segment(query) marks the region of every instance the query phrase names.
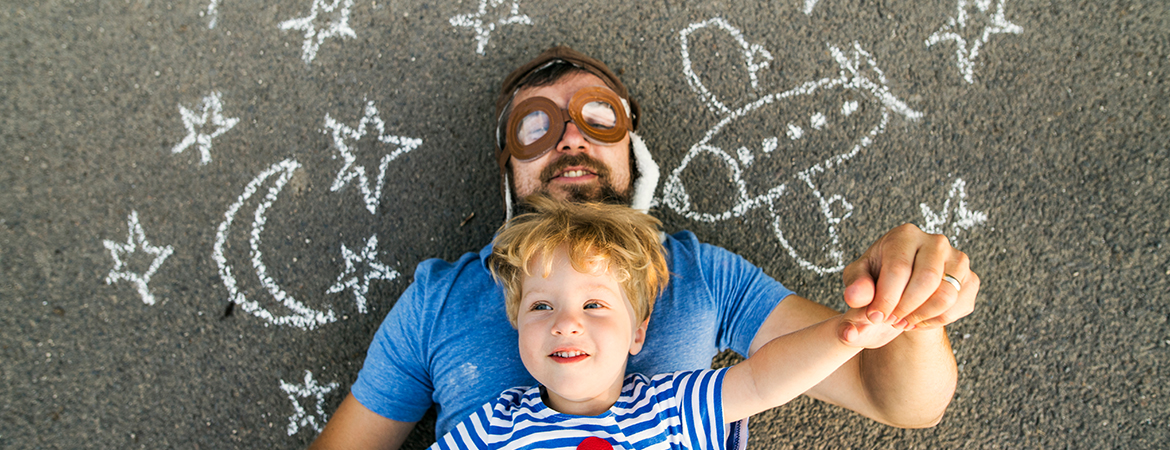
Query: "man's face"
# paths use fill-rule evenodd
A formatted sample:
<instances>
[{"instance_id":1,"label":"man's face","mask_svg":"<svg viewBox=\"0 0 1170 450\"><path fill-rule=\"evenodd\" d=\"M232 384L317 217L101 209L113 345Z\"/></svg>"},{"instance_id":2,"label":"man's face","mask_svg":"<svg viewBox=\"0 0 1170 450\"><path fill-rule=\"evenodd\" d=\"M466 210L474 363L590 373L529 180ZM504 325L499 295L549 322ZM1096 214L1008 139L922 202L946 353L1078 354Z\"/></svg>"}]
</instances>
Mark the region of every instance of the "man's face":
<instances>
[{"instance_id":1,"label":"man's face","mask_svg":"<svg viewBox=\"0 0 1170 450\"><path fill-rule=\"evenodd\" d=\"M562 413L596 415L608 409L620 394L628 355L639 353L644 342L647 320L639 324L625 292L610 271L579 272L574 268L563 245L551 256L553 263L548 277L543 277L544 257L532 262L533 275L522 278L522 294L517 315L520 356L525 367L546 389L550 407Z\"/></svg>"},{"instance_id":2,"label":"man's face","mask_svg":"<svg viewBox=\"0 0 1170 450\"><path fill-rule=\"evenodd\" d=\"M554 149L535 159L525 162L510 158L513 187L520 198L525 198L532 194L542 192L560 201L607 201L617 203L628 203L631 181L630 166L630 139L628 134L620 141L610 145L599 144L587 139L572 122L567 122L564 134ZM607 86L600 78L588 73L575 73L566 76L552 85L519 90L512 102L517 104L531 97L545 97L552 100L561 108L566 108L573 94L582 88L594 86Z\"/></svg>"}]
</instances>

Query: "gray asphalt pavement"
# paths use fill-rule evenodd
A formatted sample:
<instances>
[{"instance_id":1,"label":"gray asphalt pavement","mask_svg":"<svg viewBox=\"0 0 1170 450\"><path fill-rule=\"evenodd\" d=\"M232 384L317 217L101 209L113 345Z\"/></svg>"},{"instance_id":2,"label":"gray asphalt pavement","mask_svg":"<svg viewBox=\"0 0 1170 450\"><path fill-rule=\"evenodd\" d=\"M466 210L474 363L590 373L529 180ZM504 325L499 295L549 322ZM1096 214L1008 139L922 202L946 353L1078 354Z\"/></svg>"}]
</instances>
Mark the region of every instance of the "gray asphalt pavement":
<instances>
[{"instance_id":1,"label":"gray asphalt pavement","mask_svg":"<svg viewBox=\"0 0 1170 450\"><path fill-rule=\"evenodd\" d=\"M1170 9L1161 1L1052 2L1040 0L897 2L822 0L680 2L416 1L238 1L5 1L0 10L0 448L282 448L307 446L354 382L374 331L425 258L454 259L487 243L503 219L492 152L493 101L503 75L551 44L567 44L610 63L642 105L641 133L662 169L654 214L671 230L691 229L703 240L736 251L804 296L841 308L840 269L889 229L906 222L949 236L984 280L975 313L948 328L961 373L956 396L940 426L925 430L897 430L804 398L751 419L751 448L1165 448L1170 440L1170 240L1170 130L1167 77L1170 60ZM419 426L407 447L423 448L432 440L433 418Z\"/></svg>"}]
</instances>

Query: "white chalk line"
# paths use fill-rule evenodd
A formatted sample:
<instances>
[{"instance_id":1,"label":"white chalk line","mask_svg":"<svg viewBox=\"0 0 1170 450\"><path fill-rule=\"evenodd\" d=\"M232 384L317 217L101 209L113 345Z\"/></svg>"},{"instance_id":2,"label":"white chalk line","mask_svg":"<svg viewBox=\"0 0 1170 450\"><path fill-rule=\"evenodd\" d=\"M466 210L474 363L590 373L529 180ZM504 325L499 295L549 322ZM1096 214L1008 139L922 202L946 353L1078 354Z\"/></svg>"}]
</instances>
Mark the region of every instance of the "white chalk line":
<instances>
[{"instance_id":1,"label":"white chalk line","mask_svg":"<svg viewBox=\"0 0 1170 450\"><path fill-rule=\"evenodd\" d=\"M739 31L722 19L716 18L691 25L680 33L680 43L685 77L692 89L710 110L722 117L692 148L669 177L663 191L663 203L691 220L714 222L740 216L761 206L767 206L773 215L773 227L778 239L789 255L803 268L822 274L839 271L844 267L837 226L852 214L853 205L840 195L825 196L813 181L816 175L848 161L873 142L873 138L885 130L890 111L896 112L911 120L919 119L923 114L908 107L890 92L885 77L870 54L862 49L859 43L854 42L849 55L831 44L829 49L840 69L838 77L809 81L789 90L768 95L735 110L730 109L705 87L693 69L688 48L689 35L700 29L715 26L730 34L739 44L754 87L756 82L755 72L764 66L754 61L757 53L772 56L760 47L748 44ZM836 155L797 173L795 177L810 189L818 201L830 239L825 251L834 264L826 266L817 265L801 256L785 238L782 230L780 216L774 207L775 201L787 192L787 183L782 183L757 196L751 196L742 175L741 164L748 167L754 159L746 147L736 149L738 159L709 143L725 126L758 109L776 102L834 87L850 89L871 95L882 104L880 122L857 141L849 151ZM729 180L736 188L735 206L721 213L694 212L681 175L695 157L703 154L715 155L727 165ZM788 137L794 140L802 138L806 130L789 123ZM842 104L842 114L848 116L858 109L856 101ZM777 144L773 137L763 143L763 149L767 154L775 150ZM875 73L877 80L872 80L860 72L867 67ZM845 213L837 215L832 210L838 204ZM810 121L819 131L818 122L815 116Z\"/></svg>"},{"instance_id":2,"label":"white chalk line","mask_svg":"<svg viewBox=\"0 0 1170 450\"><path fill-rule=\"evenodd\" d=\"M990 16L990 24L984 28L979 37L970 43L959 33L967 29L967 0L958 0L956 15L947 19L946 23L931 35L925 42L927 47L946 41L954 41L956 46L956 64L965 81L970 84L974 82L974 62L978 57L982 46L987 44L991 35L1004 33L1017 34L1022 33L1022 28L1008 21L1004 16L1004 0L998 1L995 13ZM987 13L991 6L991 0L976 0L976 8L983 13Z\"/></svg>"},{"instance_id":3,"label":"white chalk line","mask_svg":"<svg viewBox=\"0 0 1170 450\"><path fill-rule=\"evenodd\" d=\"M211 94L203 98L195 108L199 109L199 113L185 108L182 104L178 104L183 124L188 133L186 137L172 149L172 153L177 154L182 152L193 145L200 151L200 165L205 165L211 161L210 152L212 144L212 139L221 135L231 129L239 122L240 118L225 118L222 113L222 97L220 92L212 92ZM210 134L202 132L209 122L217 129Z\"/></svg>"},{"instance_id":4,"label":"white chalk line","mask_svg":"<svg viewBox=\"0 0 1170 450\"><path fill-rule=\"evenodd\" d=\"M128 236L125 244L109 240L104 240L103 244L110 252L115 264L105 279L107 284L112 284L120 280L128 281L134 284L144 303L148 305L153 305L157 302L149 290L148 284L153 275L167 258L173 253L173 248L169 245L161 247L152 245L147 241L144 230L140 224L136 210L132 210L128 218ZM148 269L141 274L126 270L124 261L118 254L133 254L140 250L148 254L154 255L154 259Z\"/></svg>"},{"instance_id":5,"label":"white chalk line","mask_svg":"<svg viewBox=\"0 0 1170 450\"><path fill-rule=\"evenodd\" d=\"M456 15L448 20L451 26L471 28L476 32L475 40L477 44L476 52L481 55L485 55L485 50L490 38L491 33L499 26L517 24L532 25L532 20L526 15L519 14L519 0L511 0L510 11L504 14L497 20L485 22L484 17L488 15L487 9L489 5L493 8L499 8L509 0L480 0L476 13Z\"/></svg>"},{"instance_id":6,"label":"white chalk line","mask_svg":"<svg viewBox=\"0 0 1170 450\"><path fill-rule=\"evenodd\" d=\"M220 0L211 0L209 4L207 9L206 14L210 19L208 29L214 29L217 23L218 15L217 7Z\"/></svg>"},{"instance_id":7,"label":"white chalk line","mask_svg":"<svg viewBox=\"0 0 1170 450\"><path fill-rule=\"evenodd\" d=\"M327 113L324 120L325 132L331 134L335 146L343 159L343 165L331 186L330 191L337 192L355 178L367 209L371 214L375 214L381 198L387 169L390 163L400 156L413 150L422 144L421 139L389 135L385 135L385 123L380 117L373 101L367 101L363 117L359 121L357 128L352 128L337 121ZM346 143L347 139L357 141L366 135L371 123L377 132L376 138L379 142L398 146L395 150L380 159L375 185L372 188L364 166L356 165L355 150Z\"/></svg>"},{"instance_id":8,"label":"white chalk line","mask_svg":"<svg viewBox=\"0 0 1170 450\"><path fill-rule=\"evenodd\" d=\"M398 272L381 263L377 259L377 249L378 241L376 235L371 235L367 240L364 248L358 253L349 250L343 242L341 249L345 267L333 285L326 292L330 294L335 294L347 289L352 289L359 313L367 313L367 302L366 298L369 288L370 282L374 280L393 280L400 276ZM357 276L358 266L366 266L365 276Z\"/></svg>"},{"instance_id":9,"label":"white chalk line","mask_svg":"<svg viewBox=\"0 0 1170 450\"><path fill-rule=\"evenodd\" d=\"M245 188L243 192L224 214L225 219L218 228L212 256L219 268L220 275L229 293L229 299L246 311L272 324L281 325L289 325L310 330L318 326L336 321L336 315L330 310L323 313L307 307L285 292L267 275L260 246L261 242L260 236L266 221L265 213L276 199L280 192L300 166L295 160L287 159L273 165L255 177ZM256 209L249 242L251 250L251 262L260 281L275 299L294 313L286 316L278 316L263 308L258 302L250 300L239 290L236 279L224 255L224 248L231 226L238 211L246 201L250 199L267 179L279 173L278 178Z\"/></svg>"},{"instance_id":10,"label":"white chalk line","mask_svg":"<svg viewBox=\"0 0 1170 450\"><path fill-rule=\"evenodd\" d=\"M356 32L348 25L350 10L354 0L313 0L309 16L284 21L277 26L282 30L296 29L304 31L304 38L302 46L302 58L307 65L315 58L320 45L328 38L336 37L343 38L356 38ZM313 22L321 11L328 13L336 11L340 5L341 9L337 20L330 21L329 26L322 30L315 27Z\"/></svg>"},{"instance_id":11,"label":"white chalk line","mask_svg":"<svg viewBox=\"0 0 1170 450\"><path fill-rule=\"evenodd\" d=\"M758 80L757 73L761 70L768 67L773 57L763 46L747 42L740 31L722 18L713 18L706 21L693 24L680 32L681 48L684 74L689 85L700 97L712 112L726 114L731 113L730 109L716 98L703 84L698 75L694 72L689 53L689 37L693 32L712 26L719 27L732 36L740 47L753 89L758 88Z\"/></svg>"},{"instance_id":12,"label":"white chalk line","mask_svg":"<svg viewBox=\"0 0 1170 450\"><path fill-rule=\"evenodd\" d=\"M746 185L740 176L741 171L736 161L720 149L707 144L723 127L746 114L776 101L797 95L806 95L825 85L834 84L833 80L827 78L807 83L791 90L765 96L750 104L730 113L708 130L703 139L692 148L668 178L667 183L664 187L664 201L667 205L691 219L706 222L722 221L732 217L739 216L759 206L771 201L772 192L756 198L750 198ZM688 196L680 177L682 172L693 158L704 153L710 153L725 160L732 171L732 181L737 185L740 205L732 210L716 215L692 212ZM783 193L783 187L777 192Z\"/></svg>"},{"instance_id":13,"label":"white chalk line","mask_svg":"<svg viewBox=\"0 0 1170 450\"><path fill-rule=\"evenodd\" d=\"M289 424L286 429L290 437L306 427L320 433L328 418L324 410L325 396L339 387L339 383L335 382L322 386L315 381L311 372L306 369L303 384L299 385L288 383L281 379L279 380L280 388L286 393L294 408L294 414L289 417ZM308 398L316 400L312 406L314 411L310 413L302 406L298 398Z\"/></svg>"},{"instance_id":14,"label":"white chalk line","mask_svg":"<svg viewBox=\"0 0 1170 450\"><path fill-rule=\"evenodd\" d=\"M805 0L804 3L803 12L807 15L811 15L811 13L815 7L819 0Z\"/></svg>"},{"instance_id":15,"label":"white chalk line","mask_svg":"<svg viewBox=\"0 0 1170 450\"><path fill-rule=\"evenodd\" d=\"M822 113L818 112L813 114L810 118L810 123L814 129L819 131L824 129L827 124L827 117ZM845 114L847 116L849 115Z\"/></svg>"},{"instance_id":16,"label":"white chalk line","mask_svg":"<svg viewBox=\"0 0 1170 450\"><path fill-rule=\"evenodd\" d=\"M922 229L928 233L947 235L952 245L956 244L959 233L970 229L987 221L988 217L985 213L968 209L966 202L966 181L957 178L952 184L942 208L937 213L924 203L920 203L920 207L924 220ZM952 201L954 206L952 210Z\"/></svg>"}]
</instances>

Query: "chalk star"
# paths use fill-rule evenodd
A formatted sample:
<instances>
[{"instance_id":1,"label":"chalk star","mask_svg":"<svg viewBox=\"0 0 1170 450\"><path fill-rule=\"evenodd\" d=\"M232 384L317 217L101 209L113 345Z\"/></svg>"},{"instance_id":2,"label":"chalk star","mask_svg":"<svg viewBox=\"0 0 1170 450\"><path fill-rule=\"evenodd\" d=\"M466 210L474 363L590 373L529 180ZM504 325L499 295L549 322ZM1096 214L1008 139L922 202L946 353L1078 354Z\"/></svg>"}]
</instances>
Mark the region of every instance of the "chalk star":
<instances>
[{"instance_id":1,"label":"chalk star","mask_svg":"<svg viewBox=\"0 0 1170 450\"><path fill-rule=\"evenodd\" d=\"M999 0L996 6L996 11L988 19L990 24L985 27L980 35L970 45L968 50L968 41L959 33L967 31L967 0L958 0L957 16L948 18L947 22L927 39L926 46L930 47L938 43L946 41L954 41L956 45L957 66L968 83L974 83L974 60L978 57L981 47L987 43L992 34L1009 33L1017 34L1022 32L1022 28L1006 20L1004 16L1004 0ZM987 14L991 8L992 0L975 0L975 5L979 12Z\"/></svg>"},{"instance_id":2,"label":"chalk star","mask_svg":"<svg viewBox=\"0 0 1170 450\"><path fill-rule=\"evenodd\" d=\"M186 108L180 104L179 108L183 123L188 133L182 141L172 149L172 153L177 154L184 151L194 143L200 152L200 165L204 165L211 161L210 152L212 139L221 135L231 129L239 122L239 118L225 118L222 113L221 93L215 91L202 99L196 108L198 112ZM209 124L217 128L210 133L206 133L202 130Z\"/></svg>"},{"instance_id":3,"label":"chalk star","mask_svg":"<svg viewBox=\"0 0 1170 450\"><path fill-rule=\"evenodd\" d=\"M352 289L359 312L366 313L366 295L371 281L376 279L387 280L392 280L398 277L399 273L377 261L377 237L373 235L368 239L365 247L360 254L355 253L342 244L341 249L345 264L345 269L339 276L335 284L330 287L327 292L331 294L338 293L346 289ZM358 266L366 266L364 275L357 275Z\"/></svg>"},{"instance_id":4,"label":"chalk star","mask_svg":"<svg viewBox=\"0 0 1170 450\"><path fill-rule=\"evenodd\" d=\"M961 179L956 179L952 186L941 210L936 213L924 203L920 203L920 208L925 221L923 228L927 233L938 234L946 234L953 244L961 231L970 229L977 225L984 223L988 218L984 212L972 211L967 208L966 202L965 181Z\"/></svg>"},{"instance_id":5,"label":"chalk star","mask_svg":"<svg viewBox=\"0 0 1170 450\"><path fill-rule=\"evenodd\" d=\"M304 385L294 385L279 379L281 389L288 394L288 398L293 403L295 414L289 417L290 422L287 428L289 437L295 434L303 427L311 427L319 434L322 430L322 425L326 422L327 418L324 412L324 396L339 386L336 382L323 386L318 385L310 372L305 370ZM316 397L315 414L306 412L296 397L307 398Z\"/></svg>"},{"instance_id":6,"label":"chalk star","mask_svg":"<svg viewBox=\"0 0 1170 450\"><path fill-rule=\"evenodd\" d=\"M477 48L477 54L485 55L485 48L490 38L490 34L499 26L513 24L520 24L531 25L533 21L526 15L519 15L518 11L519 5L519 0L512 0L509 12L498 13L500 18L493 22L489 20L485 25L484 17L488 15L488 5L496 11L508 0L481 0L477 12L473 14L462 14L448 19L452 26L473 28L476 34Z\"/></svg>"},{"instance_id":7,"label":"chalk star","mask_svg":"<svg viewBox=\"0 0 1170 450\"><path fill-rule=\"evenodd\" d=\"M385 179L385 174L389 163L398 157L418 147L422 143L421 139L385 135L385 123L379 116L373 101L368 101L365 110L365 114L360 120L356 129L336 121L326 113L325 120L326 133L331 132L335 146L345 161L331 187L331 192L336 192L356 177L359 181L359 186L368 210L374 215L379 203ZM397 145L397 149L381 158L375 187L371 188L364 166L356 165L355 149L346 144L347 139L357 141L366 135L368 124L372 124L377 131L376 139L380 142Z\"/></svg>"},{"instance_id":8,"label":"chalk star","mask_svg":"<svg viewBox=\"0 0 1170 450\"><path fill-rule=\"evenodd\" d=\"M148 289L148 283L153 275L165 260L174 251L171 246L160 247L151 245L147 240L143 229L139 222L136 210L132 211L128 218L128 237L125 244L104 239L103 244L110 252L115 264L106 278L107 284L112 284L117 281L124 280L134 283L145 304L150 305L155 304L155 299ZM140 251L155 256L147 271L141 273L137 273L124 267L125 264L121 255L131 255Z\"/></svg>"},{"instance_id":9,"label":"chalk star","mask_svg":"<svg viewBox=\"0 0 1170 450\"><path fill-rule=\"evenodd\" d=\"M818 2L820 0L804 0L804 4L803 11L806 15L811 15L812 11Z\"/></svg>"},{"instance_id":10,"label":"chalk star","mask_svg":"<svg viewBox=\"0 0 1170 450\"><path fill-rule=\"evenodd\" d=\"M334 0L330 2L326 0L313 0L309 16L285 21L278 25L281 30L295 29L304 30L304 35L302 59L309 64L315 57L318 49L325 39L333 37L345 37L356 38L356 33L348 24L350 9L353 4L353 0ZM320 11L333 12L338 9L340 3L340 12L330 21L328 26L321 29L316 28L313 23Z\"/></svg>"},{"instance_id":11,"label":"chalk star","mask_svg":"<svg viewBox=\"0 0 1170 450\"><path fill-rule=\"evenodd\" d=\"M208 6L207 10L206 15L210 17L209 29L214 29L217 22L218 16L217 7L220 0L212 0ZM205 14L201 11L200 15L201 17Z\"/></svg>"}]
</instances>

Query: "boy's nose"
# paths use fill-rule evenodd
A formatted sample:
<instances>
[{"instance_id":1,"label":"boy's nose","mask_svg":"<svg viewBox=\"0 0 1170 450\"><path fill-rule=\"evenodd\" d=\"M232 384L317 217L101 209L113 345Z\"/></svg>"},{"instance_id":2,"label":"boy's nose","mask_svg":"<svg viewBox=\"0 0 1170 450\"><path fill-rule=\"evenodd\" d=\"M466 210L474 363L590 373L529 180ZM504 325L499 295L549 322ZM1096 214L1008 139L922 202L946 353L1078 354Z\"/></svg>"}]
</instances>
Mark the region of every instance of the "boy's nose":
<instances>
[{"instance_id":1,"label":"boy's nose","mask_svg":"<svg viewBox=\"0 0 1170 450\"><path fill-rule=\"evenodd\" d=\"M552 329L552 335L577 335L582 333L583 329L578 316L570 312L558 314Z\"/></svg>"}]
</instances>

